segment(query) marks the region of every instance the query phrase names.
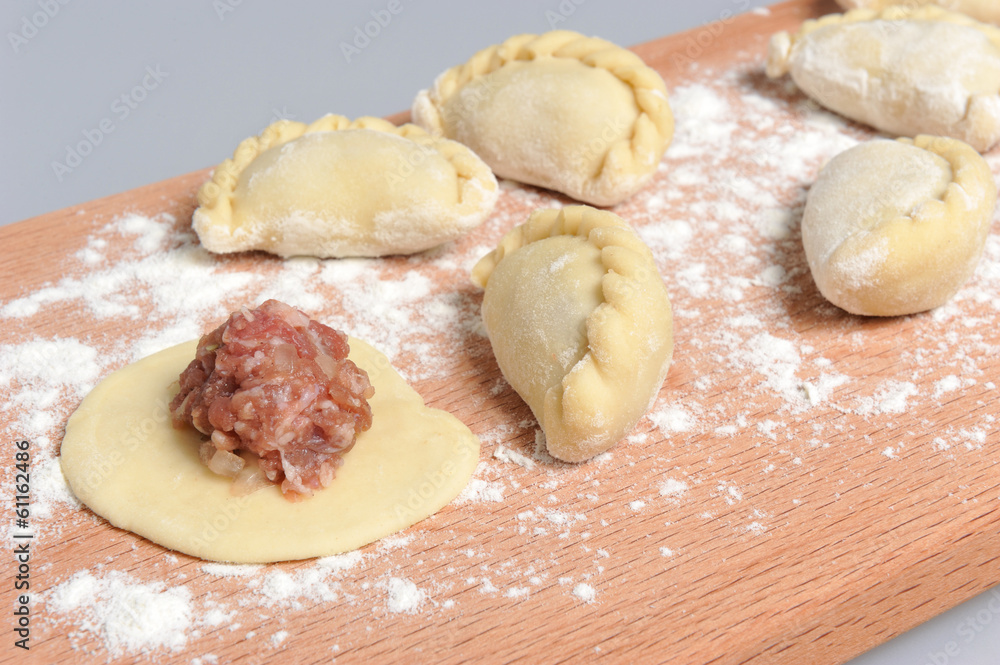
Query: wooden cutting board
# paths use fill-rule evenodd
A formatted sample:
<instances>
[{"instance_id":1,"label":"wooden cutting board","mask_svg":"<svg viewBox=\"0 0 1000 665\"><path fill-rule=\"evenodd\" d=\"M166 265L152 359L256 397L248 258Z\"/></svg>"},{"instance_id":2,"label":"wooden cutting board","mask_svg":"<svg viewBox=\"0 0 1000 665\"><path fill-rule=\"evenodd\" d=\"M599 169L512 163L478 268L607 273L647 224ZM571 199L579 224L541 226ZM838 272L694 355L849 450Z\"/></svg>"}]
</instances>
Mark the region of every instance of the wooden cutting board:
<instances>
[{"instance_id":1,"label":"wooden cutting board","mask_svg":"<svg viewBox=\"0 0 1000 665\"><path fill-rule=\"evenodd\" d=\"M503 381L485 338L475 328L480 296L466 278L471 262L535 207L569 202L507 182L495 216L470 236L425 256L362 261L352 281L321 278L330 262L296 262L295 278L325 303L309 314L355 333L378 315L346 305L341 289L416 280L421 286L412 303L396 303L416 330L385 313L393 360L430 405L453 412L483 439L482 461L469 496L394 538L365 548L338 567L303 561L230 571L167 551L65 503L33 523L31 652L3 645L2 662L131 662L144 656L163 663L271 662L560 662L593 658L678 663L841 663L1000 582L1000 438L996 417L1000 319L997 224L986 261L967 290L943 311L887 320L853 318L824 303L809 277L797 234L803 195L822 162L813 158L792 181L768 182L768 161L752 153L742 165L706 165L705 156L667 152L664 168L649 188L615 210L651 242L676 310L676 361L649 417L609 454L583 465L559 465L535 455L536 429L529 410ZM141 281L110 290L132 308L127 314L98 314L81 299L58 305L38 295L65 279L78 284L118 263L195 249L189 227L195 194L208 169L0 229L0 307L32 301L37 309L3 310L4 345L73 338L109 357L104 374L122 363L120 351L170 325ZM820 113L789 85L766 81L761 71L768 36L835 9L831 2L796 0L635 47L663 76L678 101L705 84L739 110L739 96L774 97L773 125L753 127L727 116L767 154L795 136L779 130ZM115 636L107 598L94 595L68 611L54 599L80 574L124 581L155 596L180 598L187 624L169 645L130 645ZM262 279L222 297L204 318L204 329L290 275L291 264L260 254L220 257L195 253L199 266L215 275L254 275ZM16 376L2 391L6 455L4 489L14 486L14 441L27 438L22 423L31 405L16 400L32 379ZM35 469L51 456L79 396L66 390L48 410L55 422L33 446ZM156 249L142 248L116 221L129 211L158 219L166 234ZM746 183L773 194L772 204L718 207ZM427 332L423 303L446 308L460 328ZM785 208L785 231L758 224ZM845 123L830 130L859 138L871 133ZM127 610L137 624L151 619L141 602ZM104 260L87 262L85 252L98 250Z\"/></svg>"}]
</instances>

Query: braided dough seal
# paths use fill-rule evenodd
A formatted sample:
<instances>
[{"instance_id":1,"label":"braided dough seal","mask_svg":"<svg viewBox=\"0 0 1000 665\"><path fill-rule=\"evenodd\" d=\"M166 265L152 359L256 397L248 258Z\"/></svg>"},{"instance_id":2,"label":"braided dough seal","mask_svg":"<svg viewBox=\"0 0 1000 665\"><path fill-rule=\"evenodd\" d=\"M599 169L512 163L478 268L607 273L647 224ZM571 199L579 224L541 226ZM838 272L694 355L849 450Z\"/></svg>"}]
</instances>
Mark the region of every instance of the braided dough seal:
<instances>
[{"instance_id":1,"label":"braided dough seal","mask_svg":"<svg viewBox=\"0 0 1000 665\"><path fill-rule=\"evenodd\" d=\"M907 0L903 3L898 0L837 0L838 4L846 10L861 8L877 10L882 10L895 4L903 4L915 6L934 4L951 11L965 14L977 20L1000 25L1000 4L995 0Z\"/></svg>"},{"instance_id":2,"label":"braided dough seal","mask_svg":"<svg viewBox=\"0 0 1000 665\"><path fill-rule=\"evenodd\" d=\"M499 176L558 191L592 205L609 206L625 200L642 187L655 171L674 131L664 80L633 53L604 40L568 31L553 31L540 35L522 34L478 52L468 62L443 72L430 89L419 91L412 108L413 121L436 134L462 142L476 152Z\"/></svg>"},{"instance_id":3,"label":"braided dough seal","mask_svg":"<svg viewBox=\"0 0 1000 665\"><path fill-rule=\"evenodd\" d=\"M372 256L415 253L456 238L480 224L491 212L498 195L498 186L490 168L464 145L432 136L412 123L398 127L380 118L364 117L351 121L342 116L326 115L310 125L281 119L259 134L240 143L232 158L222 163L198 193L199 208L194 213L193 226L204 246L212 252L224 253L258 249L283 256L306 255L323 257Z\"/></svg>"},{"instance_id":4,"label":"braided dough seal","mask_svg":"<svg viewBox=\"0 0 1000 665\"><path fill-rule=\"evenodd\" d=\"M824 106L851 119L892 134L912 137L918 134L948 136L968 143L981 152L1000 142L1000 28L930 5L921 7L893 6L879 12L861 9L805 22L795 36L781 31L771 38L767 62L767 74L774 79L790 71L793 80L804 92Z\"/></svg>"},{"instance_id":5,"label":"braided dough seal","mask_svg":"<svg viewBox=\"0 0 1000 665\"><path fill-rule=\"evenodd\" d=\"M971 276L983 252L997 198L997 189L986 161L968 145L950 138L919 136L913 139L867 141L838 155L825 166L809 193L802 223L802 239L809 266L819 290L832 303L852 313L876 316L907 315L944 305Z\"/></svg>"},{"instance_id":6,"label":"braided dough seal","mask_svg":"<svg viewBox=\"0 0 1000 665\"><path fill-rule=\"evenodd\" d=\"M472 281L485 289L481 314L496 358L505 378L531 408L545 434L548 451L553 457L572 462L583 461L603 452L627 435L653 403L670 366L673 342L671 305L650 251L621 217L583 205L535 211L525 223L514 228L472 270Z\"/></svg>"}]
</instances>

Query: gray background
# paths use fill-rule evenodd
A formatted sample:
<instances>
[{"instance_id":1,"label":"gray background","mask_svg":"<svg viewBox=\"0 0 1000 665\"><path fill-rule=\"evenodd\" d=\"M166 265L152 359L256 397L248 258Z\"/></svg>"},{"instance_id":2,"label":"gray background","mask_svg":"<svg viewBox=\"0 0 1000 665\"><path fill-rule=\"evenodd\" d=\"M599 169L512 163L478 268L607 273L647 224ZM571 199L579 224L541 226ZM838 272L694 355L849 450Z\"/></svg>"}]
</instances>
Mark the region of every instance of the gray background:
<instances>
[{"instance_id":1,"label":"gray background","mask_svg":"<svg viewBox=\"0 0 1000 665\"><path fill-rule=\"evenodd\" d=\"M766 4L764 0L645 1L613 4L610 0L550 0L539 3L399 0L396 15L388 14L389 0L342 3L305 2L265 3L258 0L182 0L161 3L64 0L19 0L0 4L0 23L5 37L0 49L0 156L0 224L9 223L210 166L231 155L236 143L281 117L308 122L326 113L385 116L408 108L416 91L432 82L436 75L479 49L521 32L541 32L559 26L598 35L623 45L633 45ZM1000 586L851 662L855 665L998 665L1000 659ZM342 51L373 18L374 11L386 24L355 53ZM82 142L93 146L86 155L69 151ZM970 620L985 629L969 637Z\"/></svg>"}]
</instances>

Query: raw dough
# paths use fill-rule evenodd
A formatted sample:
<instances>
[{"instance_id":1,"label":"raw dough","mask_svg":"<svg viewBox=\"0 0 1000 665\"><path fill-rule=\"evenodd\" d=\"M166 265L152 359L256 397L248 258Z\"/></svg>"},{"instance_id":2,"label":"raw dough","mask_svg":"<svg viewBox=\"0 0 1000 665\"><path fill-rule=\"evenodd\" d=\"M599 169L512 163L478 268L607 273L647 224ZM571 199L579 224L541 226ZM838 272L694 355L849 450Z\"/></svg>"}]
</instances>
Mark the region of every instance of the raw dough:
<instances>
[{"instance_id":1,"label":"raw dough","mask_svg":"<svg viewBox=\"0 0 1000 665\"><path fill-rule=\"evenodd\" d=\"M573 462L586 460L604 451L626 436L651 406L667 374L672 354L672 314L667 292L650 251L623 220L609 212L583 206L572 206L557 210L539 210L505 236L495 250L479 261L472 271L472 281L485 289L481 314L496 358L505 378L531 408L545 434L548 451L555 458Z\"/></svg>"},{"instance_id":2,"label":"raw dough","mask_svg":"<svg viewBox=\"0 0 1000 665\"><path fill-rule=\"evenodd\" d=\"M673 134L673 123L663 79L636 55L609 42L569 31L555 31L539 35L519 35L479 52L465 64L449 69L438 77L431 89L421 91L413 102L412 115L415 122L433 133L460 141L474 150L499 176L559 191L581 201L602 206L614 205L631 196L651 178Z\"/></svg>"},{"instance_id":3,"label":"raw dough","mask_svg":"<svg viewBox=\"0 0 1000 665\"><path fill-rule=\"evenodd\" d=\"M914 6L934 4L951 11L965 14L977 20L1000 25L1000 3L995 0L906 0L902 2L898 0L837 0L838 4L845 9L868 8L866 9L883 10L892 5L903 4Z\"/></svg>"},{"instance_id":4,"label":"raw dough","mask_svg":"<svg viewBox=\"0 0 1000 665\"><path fill-rule=\"evenodd\" d=\"M796 35L781 32L771 38L767 63L767 75L776 78L790 72L793 80L806 94L831 110L888 133L912 137L918 134L947 136L965 141L981 152L1000 142L1000 28L933 6L913 8L894 6L879 12L862 9L805 22Z\"/></svg>"},{"instance_id":5,"label":"raw dough","mask_svg":"<svg viewBox=\"0 0 1000 665\"><path fill-rule=\"evenodd\" d=\"M259 135L242 141L231 160L224 161L198 193L199 208L194 212L193 225L203 245L212 252L223 253L259 249L283 256L306 255L323 257L372 256L415 253L454 239L480 224L491 212L498 196L497 182L489 167L466 147L453 141L432 137L414 124L397 127L379 118L363 117L352 122L341 116L327 115L310 125L281 119Z\"/></svg>"},{"instance_id":6,"label":"raw dough","mask_svg":"<svg viewBox=\"0 0 1000 665\"><path fill-rule=\"evenodd\" d=\"M840 153L825 166L809 193L802 223L802 238L807 259L818 289L832 303L852 313L876 316L895 316L923 311L945 304L971 276L985 247L998 191L986 161L968 145L950 138L919 136L914 139L872 140Z\"/></svg>"},{"instance_id":7,"label":"raw dough","mask_svg":"<svg viewBox=\"0 0 1000 665\"><path fill-rule=\"evenodd\" d=\"M242 563L272 562L330 555L355 549L414 524L442 508L465 487L479 460L479 441L461 422L446 412L425 407L419 395L398 375L384 356L364 342L350 338L350 358L367 372L377 392L371 400L373 427L359 436L331 485L303 502L288 502L276 485L240 498L230 495L231 479L214 474L198 460L199 434L193 429L173 429L167 408L179 374L195 354L196 341L169 348L117 371L94 388L68 422L61 450L61 465L71 488L80 500L117 527L131 531L168 548L204 559Z\"/></svg>"}]
</instances>

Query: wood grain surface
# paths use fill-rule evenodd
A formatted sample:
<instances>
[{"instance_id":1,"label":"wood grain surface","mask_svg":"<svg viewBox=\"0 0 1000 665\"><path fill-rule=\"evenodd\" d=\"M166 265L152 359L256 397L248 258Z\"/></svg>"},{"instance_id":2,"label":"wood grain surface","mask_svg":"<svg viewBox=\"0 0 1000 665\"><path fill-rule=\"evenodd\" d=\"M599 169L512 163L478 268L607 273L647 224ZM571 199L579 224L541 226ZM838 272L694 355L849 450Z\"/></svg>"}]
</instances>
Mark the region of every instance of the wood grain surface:
<instances>
[{"instance_id":1,"label":"wood grain surface","mask_svg":"<svg viewBox=\"0 0 1000 665\"><path fill-rule=\"evenodd\" d=\"M668 150L665 166L649 189L615 210L650 238L662 220L689 219L682 253L651 242L677 313L675 363L650 417L606 456L583 465L564 465L535 457L536 430L529 410L503 381L485 337L471 325L398 350L393 360L430 405L451 411L484 440L478 483L503 495L459 501L395 539L363 548L358 563L340 571L312 561L278 563L231 576L110 526L83 508L65 506L38 524L33 557L33 634L30 654L3 646L1 662L272 662L576 662L591 660L679 663L841 663L1000 582L1000 438L996 416L1000 321L998 256L944 312L882 320L851 317L824 303L805 268L797 228L804 191L821 164L813 160L793 182L775 182L773 199L791 212L788 235L754 234L751 221L737 229L749 243L742 258L720 249L737 232L710 204L731 183L671 181L670 171L689 164ZM208 169L0 229L0 308L97 270L77 258L98 237L108 264L145 258L127 233L112 232L115 221L128 211L165 220L164 252L193 247L189 218ZM772 96L778 125L799 123L816 109L787 83L764 80L761 64L769 35L835 9L833 2L793 1L634 47L681 98L686 87L712 80L718 94ZM136 652L111 642L92 611L55 612L51 594L82 571L98 577L117 571L154 590L187 589L192 627L180 644ZM468 263L538 205L569 203L547 192L506 183L495 216L468 237L427 255L365 262L371 279L397 281L418 273L430 282L428 302L448 302L465 322L477 315L481 294L467 282ZM40 300L36 310L3 319L4 345L72 337L107 354L167 325L139 285L129 292L134 312L96 317L82 301L55 306ZM219 274L251 273L273 283L290 267L280 259L256 253L216 258L206 253L199 260ZM335 286L317 279L309 287L328 301L314 316L352 330L362 315L340 302ZM15 419L30 406L16 403L18 380L3 386L5 443L24 437ZM424 593L423 603L401 612L387 601L393 580L406 580ZM789 371L803 387L839 377L816 403L782 393ZM51 455L79 395L65 394L54 409ZM259 284L226 297L217 309L233 310L264 292ZM266 594L266 585L278 579L295 582L298 593ZM770 172L751 158L746 164L759 187ZM835 130L857 138L872 133L845 123ZM741 278L740 297L725 294L731 274ZM698 270L713 289L685 287ZM764 143L773 130L738 126ZM13 457L2 466L4 488L12 486ZM769 265L780 266L775 283L759 278ZM509 462L505 449L533 460L525 465ZM429 372L420 347L438 356ZM328 261L303 264L318 275ZM769 358L767 342L786 353ZM734 324L736 308L750 330ZM330 593L317 597L318 578ZM213 608L227 619L208 621Z\"/></svg>"}]
</instances>

